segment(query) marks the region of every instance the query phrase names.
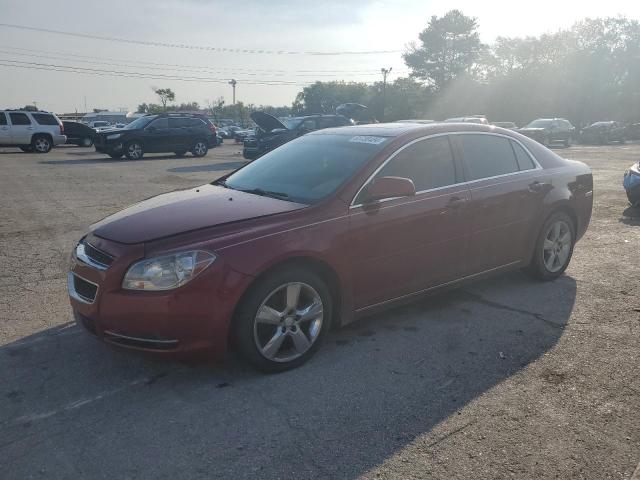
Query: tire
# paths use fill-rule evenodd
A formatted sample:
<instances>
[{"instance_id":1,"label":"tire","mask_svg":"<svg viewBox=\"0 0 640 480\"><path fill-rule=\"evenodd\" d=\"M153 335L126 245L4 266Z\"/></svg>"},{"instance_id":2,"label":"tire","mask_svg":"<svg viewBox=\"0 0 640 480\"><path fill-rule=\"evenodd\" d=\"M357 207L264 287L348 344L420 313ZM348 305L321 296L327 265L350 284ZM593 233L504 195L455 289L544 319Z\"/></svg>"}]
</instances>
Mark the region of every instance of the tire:
<instances>
[{"instance_id":1,"label":"tire","mask_svg":"<svg viewBox=\"0 0 640 480\"><path fill-rule=\"evenodd\" d=\"M23 152L28 153L34 152L33 151L33 147L31 146L21 146L19 147Z\"/></svg>"},{"instance_id":2,"label":"tire","mask_svg":"<svg viewBox=\"0 0 640 480\"><path fill-rule=\"evenodd\" d=\"M114 159L120 159L122 156L122 154L120 153L110 153L109 156Z\"/></svg>"},{"instance_id":3,"label":"tire","mask_svg":"<svg viewBox=\"0 0 640 480\"><path fill-rule=\"evenodd\" d=\"M555 212L545 222L537 239L532 258L531 263L526 270L528 274L537 279L545 281L554 280L564 273L570 262L575 244L576 232L576 228L571 218L565 212ZM570 236L563 241L562 238L568 233Z\"/></svg>"},{"instance_id":4,"label":"tire","mask_svg":"<svg viewBox=\"0 0 640 480\"><path fill-rule=\"evenodd\" d=\"M572 138L570 137L564 141L564 147L567 148L571 147L572 143Z\"/></svg>"},{"instance_id":5,"label":"tire","mask_svg":"<svg viewBox=\"0 0 640 480\"><path fill-rule=\"evenodd\" d=\"M194 157L199 157L197 158L204 157L208 152L208 146L205 140L199 140L197 141L196 141L191 150L191 152Z\"/></svg>"},{"instance_id":6,"label":"tire","mask_svg":"<svg viewBox=\"0 0 640 480\"><path fill-rule=\"evenodd\" d=\"M133 141L127 143L124 148L124 154L128 160L138 160L142 158L144 154L144 151L142 143L138 141Z\"/></svg>"},{"instance_id":7,"label":"tire","mask_svg":"<svg viewBox=\"0 0 640 480\"><path fill-rule=\"evenodd\" d=\"M187 151L188 150L182 150L178 151L175 151L174 153L176 157L181 157L185 155Z\"/></svg>"},{"instance_id":8,"label":"tire","mask_svg":"<svg viewBox=\"0 0 640 480\"><path fill-rule=\"evenodd\" d=\"M81 139L80 146L85 147L89 147L93 146L93 139L89 137L85 137Z\"/></svg>"},{"instance_id":9,"label":"tire","mask_svg":"<svg viewBox=\"0 0 640 480\"><path fill-rule=\"evenodd\" d=\"M38 134L33 137L31 145L32 151L39 153L43 153L41 154L48 153L52 148L52 141L49 136L45 135Z\"/></svg>"},{"instance_id":10,"label":"tire","mask_svg":"<svg viewBox=\"0 0 640 480\"><path fill-rule=\"evenodd\" d=\"M282 372L298 367L310 359L319 347L331 324L333 301L328 288L324 281L312 271L298 266L277 270L260 280L247 293L234 317L234 337L237 348L242 357L258 370L270 373ZM260 321L258 312L263 312Z\"/></svg>"}]
</instances>

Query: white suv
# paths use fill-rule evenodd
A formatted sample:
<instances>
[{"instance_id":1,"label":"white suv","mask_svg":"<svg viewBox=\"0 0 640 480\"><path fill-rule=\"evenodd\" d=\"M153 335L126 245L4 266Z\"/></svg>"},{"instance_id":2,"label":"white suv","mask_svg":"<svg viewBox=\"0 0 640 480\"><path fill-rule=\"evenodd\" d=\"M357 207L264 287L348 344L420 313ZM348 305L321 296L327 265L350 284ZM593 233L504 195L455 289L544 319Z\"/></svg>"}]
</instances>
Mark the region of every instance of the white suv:
<instances>
[{"instance_id":1,"label":"white suv","mask_svg":"<svg viewBox=\"0 0 640 480\"><path fill-rule=\"evenodd\" d=\"M48 153L52 147L66 143L63 124L54 113L38 111L5 110L0 112L0 147L18 147L26 152Z\"/></svg>"}]
</instances>

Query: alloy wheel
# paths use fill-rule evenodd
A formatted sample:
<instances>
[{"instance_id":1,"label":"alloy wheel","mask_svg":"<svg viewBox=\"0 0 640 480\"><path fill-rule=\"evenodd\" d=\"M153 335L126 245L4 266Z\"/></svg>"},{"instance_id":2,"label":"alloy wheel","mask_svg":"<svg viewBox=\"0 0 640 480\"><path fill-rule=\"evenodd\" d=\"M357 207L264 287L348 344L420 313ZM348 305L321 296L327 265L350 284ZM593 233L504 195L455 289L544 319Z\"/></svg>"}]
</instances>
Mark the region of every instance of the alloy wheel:
<instances>
[{"instance_id":1,"label":"alloy wheel","mask_svg":"<svg viewBox=\"0 0 640 480\"><path fill-rule=\"evenodd\" d=\"M554 273L562 269L565 265L571 253L572 239L571 227L563 220L558 220L551 225L546 234L543 247L543 260L546 268L549 272Z\"/></svg>"},{"instance_id":2,"label":"alloy wheel","mask_svg":"<svg viewBox=\"0 0 640 480\"><path fill-rule=\"evenodd\" d=\"M37 152L43 153L47 153L50 149L50 141L43 137L38 137L40 138L35 139L34 146Z\"/></svg>"},{"instance_id":3,"label":"alloy wheel","mask_svg":"<svg viewBox=\"0 0 640 480\"><path fill-rule=\"evenodd\" d=\"M282 285L271 292L258 308L254 321L254 340L257 348L263 357L274 362L289 362L301 356L309 350L320 334L323 323L323 302L318 292L308 284L297 282L292 282Z\"/></svg>"},{"instance_id":4,"label":"alloy wheel","mask_svg":"<svg viewBox=\"0 0 640 480\"><path fill-rule=\"evenodd\" d=\"M197 142L194 147L194 151L197 156L204 156L207 150L207 146L203 143L205 142Z\"/></svg>"},{"instance_id":5,"label":"alloy wheel","mask_svg":"<svg viewBox=\"0 0 640 480\"><path fill-rule=\"evenodd\" d=\"M128 146L127 152L129 158L133 159L137 159L141 158L142 154L142 148L140 144L136 143L133 143Z\"/></svg>"}]
</instances>

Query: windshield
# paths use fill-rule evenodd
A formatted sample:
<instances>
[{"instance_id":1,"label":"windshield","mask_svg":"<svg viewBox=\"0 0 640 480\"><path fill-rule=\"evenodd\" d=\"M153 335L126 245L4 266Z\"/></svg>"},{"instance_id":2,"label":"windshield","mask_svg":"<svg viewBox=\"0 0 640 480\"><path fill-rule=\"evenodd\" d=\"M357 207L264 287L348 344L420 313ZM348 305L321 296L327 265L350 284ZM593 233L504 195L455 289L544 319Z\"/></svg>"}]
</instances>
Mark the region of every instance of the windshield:
<instances>
[{"instance_id":1,"label":"windshield","mask_svg":"<svg viewBox=\"0 0 640 480\"><path fill-rule=\"evenodd\" d=\"M531 123L527 125L527 128L547 128L551 126L552 122L552 120L546 119L538 119L531 122Z\"/></svg>"},{"instance_id":2,"label":"windshield","mask_svg":"<svg viewBox=\"0 0 640 480\"><path fill-rule=\"evenodd\" d=\"M229 176L223 184L229 188L257 193L305 204L313 204L328 196L344 183L360 167L382 149L389 139L385 137L322 134L304 136L283 145L256 160Z\"/></svg>"},{"instance_id":3,"label":"windshield","mask_svg":"<svg viewBox=\"0 0 640 480\"><path fill-rule=\"evenodd\" d=\"M295 129L304 119L305 118L293 117L289 117L285 118L280 118L279 120L289 129Z\"/></svg>"},{"instance_id":4,"label":"windshield","mask_svg":"<svg viewBox=\"0 0 640 480\"><path fill-rule=\"evenodd\" d=\"M144 116L146 117L141 117L135 120L128 124L123 128L127 129L138 129L143 128L151 121L157 117L150 117Z\"/></svg>"}]
</instances>

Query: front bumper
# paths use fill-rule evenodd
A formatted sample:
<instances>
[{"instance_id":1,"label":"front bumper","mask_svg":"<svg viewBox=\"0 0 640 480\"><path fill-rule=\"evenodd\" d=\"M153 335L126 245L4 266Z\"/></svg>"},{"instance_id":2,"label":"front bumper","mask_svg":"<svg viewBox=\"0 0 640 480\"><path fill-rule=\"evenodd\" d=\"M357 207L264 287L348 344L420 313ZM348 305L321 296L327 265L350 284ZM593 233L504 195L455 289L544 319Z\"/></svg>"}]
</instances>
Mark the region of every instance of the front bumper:
<instances>
[{"instance_id":1,"label":"front bumper","mask_svg":"<svg viewBox=\"0 0 640 480\"><path fill-rule=\"evenodd\" d=\"M196 354L220 359L226 351L230 322L238 300L253 278L239 273L224 264L220 257L204 272L186 285L170 291L152 292L122 290L121 283L127 269L134 262L144 257L144 246L119 244L90 235L86 238L95 248L113 255L116 260L104 270L79 260L73 253L68 282L69 297L74 316L78 324L100 339L110 344L131 349L166 354L191 356ZM93 289L91 285L95 285L95 295L91 298Z\"/></svg>"}]
</instances>

